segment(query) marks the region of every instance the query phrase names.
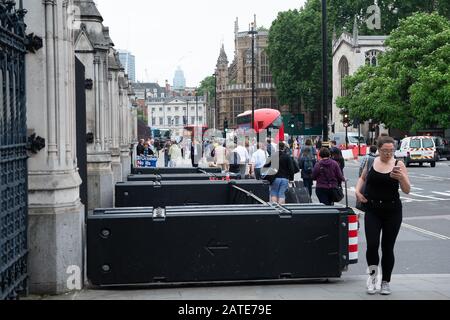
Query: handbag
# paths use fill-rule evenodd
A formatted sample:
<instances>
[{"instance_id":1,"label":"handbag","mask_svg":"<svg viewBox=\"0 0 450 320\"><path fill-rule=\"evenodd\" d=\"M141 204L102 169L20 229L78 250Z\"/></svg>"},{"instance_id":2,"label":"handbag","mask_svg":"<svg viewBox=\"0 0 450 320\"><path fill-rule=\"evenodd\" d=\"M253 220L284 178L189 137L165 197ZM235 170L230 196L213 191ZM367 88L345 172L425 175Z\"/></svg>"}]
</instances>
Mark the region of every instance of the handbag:
<instances>
[{"instance_id":1,"label":"handbag","mask_svg":"<svg viewBox=\"0 0 450 320\"><path fill-rule=\"evenodd\" d=\"M340 185L339 187L330 189L332 190L332 198L333 202L339 202L343 200L345 196L343 190L343 189Z\"/></svg>"},{"instance_id":2,"label":"handbag","mask_svg":"<svg viewBox=\"0 0 450 320\"><path fill-rule=\"evenodd\" d=\"M367 180L368 174L372 168L374 164L375 159L374 157L370 157L365 160L365 164L362 171L361 169L361 177L364 170L365 169L367 169L365 178L366 180L365 184L362 186L362 190L365 197L367 198L366 192L367 184ZM367 203L363 203L357 200L356 199L356 203L355 208L363 212L366 212L367 210ZM396 161L396 166L398 162L399 161Z\"/></svg>"},{"instance_id":3,"label":"handbag","mask_svg":"<svg viewBox=\"0 0 450 320\"><path fill-rule=\"evenodd\" d=\"M342 186L338 186L330 189L332 194L332 201L335 203L341 202L344 198L345 197L344 192ZM328 175L326 175L328 182L329 185L331 185ZM321 170L325 171L322 166L321 165Z\"/></svg>"},{"instance_id":4,"label":"handbag","mask_svg":"<svg viewBox=\"0 0 450 320\"><path fill-rule=\"evenodd\" d=\"M268 181L271 185L276 180L276 176L278 172L278 170L274 168L271 167L271 162L268 162L261 170L261 176L263 180Z\"/></svg>"}]
</instances>

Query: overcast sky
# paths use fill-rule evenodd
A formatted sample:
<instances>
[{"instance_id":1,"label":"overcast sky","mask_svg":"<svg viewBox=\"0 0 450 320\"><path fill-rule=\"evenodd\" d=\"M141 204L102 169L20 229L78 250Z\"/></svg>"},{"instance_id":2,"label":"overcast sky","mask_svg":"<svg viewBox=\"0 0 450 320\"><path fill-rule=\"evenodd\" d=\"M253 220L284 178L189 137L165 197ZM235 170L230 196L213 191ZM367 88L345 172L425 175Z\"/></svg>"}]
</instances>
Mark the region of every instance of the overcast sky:
<instances>
[{"instance_id":1,"label":"overcast sky","mask_svg":"<svg viewBox=\"0 0 450 320\"><path fill-rule=\"evenodd\" d=\"M277 16L278 12L301 7L305 1L301 0L227 0L223 1L211 0L157 0L128 0L124 1L110 0L95 0L104 19L104 25L110 27L110 33L117 49L127 49L136 55L136 76L139 81L159 82L161 86L167 78L172 85L175 71L178 65L184 70L188 86L197 86L202 79L213 74L222 43L224 43L230 63L234 53L234 22L237 16L239 20L240 31L246 31L255 13L257 17L257 24L269 28L272 22Z\"/></svg>"}]
</instances>

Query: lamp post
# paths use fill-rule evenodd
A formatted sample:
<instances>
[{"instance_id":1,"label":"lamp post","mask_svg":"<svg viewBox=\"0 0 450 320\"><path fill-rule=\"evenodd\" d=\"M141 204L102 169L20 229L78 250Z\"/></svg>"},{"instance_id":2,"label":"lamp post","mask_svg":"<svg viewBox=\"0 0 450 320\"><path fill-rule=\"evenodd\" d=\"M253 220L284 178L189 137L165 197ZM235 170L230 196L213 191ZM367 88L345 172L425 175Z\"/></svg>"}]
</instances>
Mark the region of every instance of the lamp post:
<instances>
[{"instance_id":1,"label":"lamp post","mask_svg":"<svg viewBox=\"0 0 450 320\"><path fill-rule=\"evenodd\" d=\"M215 81L215 89L214 97L215 101L214 104L214 110L213 123L214 131L216 128L216 121L217 103L218 102L217 95L217 73L215 73L213 74Z\"/></svg>"},{"instance_id":2,"label":"lamp post","mask_svg":"<svg viewBox=\"0 0 450 320\"><path fill-rule=\"evenodd\" d=\"M252 129L256 130L255 125L255 37L258 33L255 29L255 25L252 21L250 30L247 34L251 35L252 42ZM257 133L257 142L259 145L259 133Z\"/></svg>"},{"instance_id":3,"label":"lamp post","mask_svg":"<svg viewBox=\"0 0 450 320\"><path fill-rule=\"evenodd\" d=\"M189 126L189 97L187 97L186 100L186 124L184 125Z\"/></svg>"},{"instance_id":4,"label":"lamp post","mask_svg":"<svg viewBox=\"0 0 450 320\"><path fill-rule=\"evenodd\" d=\"M196 113L195 126L195 130L198 130L199 123L198 122L198 96L197 89L195 93L196 107Z\"/></svg>"},{"instance_id":5,"label":"lamp post","mask_svg":"<svg viewBox=\"0 0 450 320\"><path fill-rule=\"evenodd\" d=\"M329 139L328 124L328 67L327 34L327 0L322 0L322 36L323 70L323 91L322 95L323 113L323 141L327 143Z\"/></svg>"}]
</instances>

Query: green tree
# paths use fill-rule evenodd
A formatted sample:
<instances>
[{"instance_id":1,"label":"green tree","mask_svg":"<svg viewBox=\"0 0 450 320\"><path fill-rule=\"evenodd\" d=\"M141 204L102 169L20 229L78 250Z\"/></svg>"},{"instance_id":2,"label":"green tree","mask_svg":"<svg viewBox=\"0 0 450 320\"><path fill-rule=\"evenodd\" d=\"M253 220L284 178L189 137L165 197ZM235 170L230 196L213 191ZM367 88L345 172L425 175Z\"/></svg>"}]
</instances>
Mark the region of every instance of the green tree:
<instances>
[{"instance_id":1,"label":"green tree","mask_svg":"<svg viewBox=\"0 0 450 320\"><path fill-rule=\"evenodd\" d=\"M390 128L396 128L413 131L421 128L438 127L446 128L450 127L450 23L448 19L437 14L417 13L412 16L401 21L399 27L393 31L386 44L390 49L379 57L379 66L366 66L360 69L356 73L345 80L345 85L349 92L348 96L338 98L337 103L338 107L348 109L351 118L358 117L362 120L375 119Z\"/></svg>"},{"instance_id":2,"label":"green tree","mask_svg":"<svg viewBox=\"0 0 450 320\"><path fill-rule=\"evenodd\" d=\"M215 77L213 76L209 76L202 80L199 87L196 93L200 96L203 96L208 95L209 99L209 103L215 99Z\"/></svg>"},{"instance_id":3,"label":"green tree","mask_svg":"<svg viewBox=\"0 0 450 320\"><path fill-rule=\"evenodd\" d=\"M408 17L417 12L432 13L437 12L441 15L450 19L450 1L446 0L379 0L378 5L380 9L381 17L381 29L377 30L370 30L366 23L372 12L367 12L369 7L374 4L374 0L328 0L329 16L329 23L335 27L337 32L339 33L345 30L351 32L353 28L354 18L356 17L357 24L361 34L370 35L376 34L383 35L388 35L399 26L399 21Z\"/></svg>"},{"instance_id":4,"label":"green tree","mask_svg":"<svg viewBox=\"0 0 450 320\"><path fill-rule=\"evenodd\" d=\"M257 28L257 31L260 32L267 32L270 30L266 28L267 27L261 26Z\"/></svg>"},{"instance_id":5,"label":"green tree","mask_svg":"<svg viewBox=\"0 0 450 320\"><path fill-rule=\"evenodd\" d=\"M322 64L321 59L322 55L321 36L321 21L320 0L311 0L306 3L305 7L298 10L291 10L279 13L278 17L273 23L269 32L268 51L270 66L280 103L299 108L301 104L309 111L320 110L322 93L321 89L322 79ZM329 46L329 71L331 74L331 40Z\"/></svg>"},{"instance_id":6,"label":"green tree","mask_svg":"<svg viewBox=\"0 0 450 320\"><path fill-rule=\"evenodd\" d=\"M304 105L307 110L318 110L322 103L322 63L321 20L321 0L308 0L301 10L291 10L279 13L277 19L273 22L269 32L268 51L270 66L280 103L296 107ZM450 0L379 0L378 2L381 12L381 30L369 30L366 23L368 16L367 9L374 4L374 0L328 0L327 5L328 10L329 56L329 71L330 79L329 104L332 96L331 73L331 62L332 52L331 48L333 31L338 36L344 31L352 33L355 17L360 34L370 35L375 34L389 35L391 31L398 27L400 19L410 16L415 12L430 12L437 11L442 15L450 20Z\"/></svg>"}]
</instances>

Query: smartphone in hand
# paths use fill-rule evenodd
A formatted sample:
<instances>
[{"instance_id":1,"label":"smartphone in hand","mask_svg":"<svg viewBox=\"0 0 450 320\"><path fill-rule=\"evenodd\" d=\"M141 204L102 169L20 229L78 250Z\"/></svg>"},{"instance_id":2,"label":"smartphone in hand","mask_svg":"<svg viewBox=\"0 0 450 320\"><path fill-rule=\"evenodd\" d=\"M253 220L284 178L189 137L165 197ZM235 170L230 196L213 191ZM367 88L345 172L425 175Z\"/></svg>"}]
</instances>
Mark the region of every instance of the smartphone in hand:
<instances>
[{"instance_id":1,"label":"smartphone in hand","mask_svg":"<svg viewBox=\"0 0 450 320\"><path fill-rule=\"evenodd\" d=\"M401 168L399 166L395 166L393 169L393 171L391 172L391 176L393 179L393 175L396 175L401 173Z\"/></svg>"}]
</instances>

